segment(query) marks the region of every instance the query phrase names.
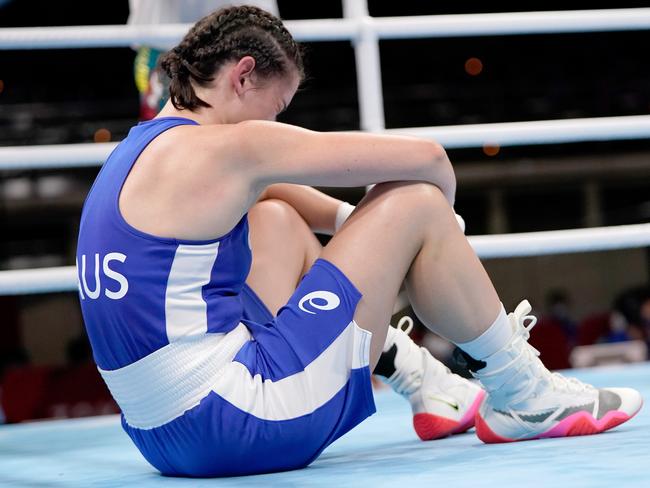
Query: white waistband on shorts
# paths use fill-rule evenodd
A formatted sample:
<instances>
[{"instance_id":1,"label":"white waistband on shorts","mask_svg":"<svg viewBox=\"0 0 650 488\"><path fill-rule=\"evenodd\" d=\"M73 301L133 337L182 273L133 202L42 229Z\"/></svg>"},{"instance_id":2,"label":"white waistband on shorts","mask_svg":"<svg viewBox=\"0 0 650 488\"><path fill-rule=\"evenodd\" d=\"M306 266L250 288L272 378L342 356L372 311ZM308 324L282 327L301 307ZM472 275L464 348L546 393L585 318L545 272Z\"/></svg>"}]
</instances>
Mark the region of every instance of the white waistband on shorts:
<instances>
[{"instance_id":1,"label":"white waistband on shorts","mask_svg":"<svg viewBox=\"0 0 650 488\"><path fill-rule=\"evenodd\" d=\"M231 362L233 358L243 345L251 339L250 332L241 322L236 328L226 334L207 334L203 336L177 340L133 363L115 370L99 370L110 391L123 413L127 423L131 426L142 429L150 429L164 425L198 404L211 391L221 369Z\"/></svg>"}]
</instances>

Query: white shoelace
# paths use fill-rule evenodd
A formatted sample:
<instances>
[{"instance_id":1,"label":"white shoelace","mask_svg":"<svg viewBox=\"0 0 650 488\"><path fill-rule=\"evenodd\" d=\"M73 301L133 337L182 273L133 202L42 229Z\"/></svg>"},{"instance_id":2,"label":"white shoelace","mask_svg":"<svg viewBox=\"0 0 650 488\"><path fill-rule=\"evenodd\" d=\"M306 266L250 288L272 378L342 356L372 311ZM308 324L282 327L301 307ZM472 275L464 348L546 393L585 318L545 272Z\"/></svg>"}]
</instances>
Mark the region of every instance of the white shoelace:
<instances>
[{"instance_id":1,"label":"white shoelace","mask_svg":"<svg viewBox=\"0 0 650 488\"><path fill-rule=\"evenodd\" d=\"M408 336L412 330L414 325L414 321L413 320L410 316L406 315L399 319L398 323L396 328L399 329L403 330ZM405 329L403 326L405 323L408 324Z\"/></svg>"},{"instance_id":2,"label":"white shoelace","mask_svg":"<svg viewBox=\"0 0 650 488\"><path fill-rule=\"evenodd\" d=\"M534 369L535 375L540 379L547 379L553 388L563 390L569 392L574 392L581 393L595 388L591 385L580 381L574 378L564 376L558 373L552 373L544 366L534 358L530 358L532 364L538 365ZM532 315L520 315L513 313L519 327L519 334L526 343L525 349L529 355L533 354L536 358L540 356L540 352L529 343L530 332L537 323L537 318Z\"/></svg>"}]
</instances>

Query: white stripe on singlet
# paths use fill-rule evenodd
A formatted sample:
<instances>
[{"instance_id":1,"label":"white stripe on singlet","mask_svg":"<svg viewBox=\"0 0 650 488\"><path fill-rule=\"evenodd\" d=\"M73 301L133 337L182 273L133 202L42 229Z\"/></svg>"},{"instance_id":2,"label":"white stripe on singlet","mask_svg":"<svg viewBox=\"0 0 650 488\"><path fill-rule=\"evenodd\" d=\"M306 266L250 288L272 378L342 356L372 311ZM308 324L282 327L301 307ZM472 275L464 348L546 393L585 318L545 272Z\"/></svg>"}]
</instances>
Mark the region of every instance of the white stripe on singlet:
<instances>
[{"instance_id":1,"label":"white stripe on singlet","mask_svg":"<svg viewBox=\"0 0 650 488\"><path fill-rule=\"evenodd\" d=\"M369 364L369 351L372 334L368 331L362 329L352 320L330 346L300 372L274 382L270 379L264 379L258 374L252 376L246 366L238 362L232 362L224 368L213 387L213 391L238 408L260 419L278 421L292 419L312 413L334 397L347 384L352 369L362 368ZM283 362L280 357L277 362Z\"/></svg>"},{"instance_id":2,"label":"white stripe on singlet","mask_svg":"<svg viewBox=\"0 0 650 488\"><path fill-rule=\"evenodd\" d=\"M288 420L310 414L332 399L347 384L352 370L368 366L371 333L360 328L352 320L331 345L301 371L277 381L262 378L260 374L252 375L245 365L232 360L244 343L251 339L248 329L242 324L228 334L208 334L201 337L184 337L127 366L116 370L100 372L121 409L128 424L139 429L151 429L168 423L195 406L212 391L239 409L261 419L277 421Z\"/></svg>"},{"instance_id":3,"label":"white stripe on singlet","mask_svg":"<svg viewBox=\"0 0 650 488\"><path fill-rule=\"evenodd\" d=\"M203 286L209 283L211 272L218 255L219 242L202 245L179 245L175 253L167 283L165 301L165 314L167 338L171 343L182 337L206 334L208 329L207 318L207 305L202 294Z\"/></svg>"}]
</instances>

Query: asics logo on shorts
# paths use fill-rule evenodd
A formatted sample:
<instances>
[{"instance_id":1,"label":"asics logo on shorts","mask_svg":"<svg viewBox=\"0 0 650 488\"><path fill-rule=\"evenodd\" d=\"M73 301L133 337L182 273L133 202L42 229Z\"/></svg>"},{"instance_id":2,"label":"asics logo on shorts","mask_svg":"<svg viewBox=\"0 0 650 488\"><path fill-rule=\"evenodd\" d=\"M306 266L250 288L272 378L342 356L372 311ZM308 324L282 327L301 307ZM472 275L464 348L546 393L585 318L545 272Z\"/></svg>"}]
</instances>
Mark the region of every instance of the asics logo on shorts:
<instances>
[{"instance_id":1,"label":"asics logo on shorts","mask_svg":"<svg viewBox=\"0 0 650 488\"><path fill-rule=\"evenodd\" d=\"M313 309L321 310L332 310L338 307L340 303L340 298L334 293L326 291L314 291L304 296L299 302L299 308L303 311L310 314L317 314Z\"/></svg>"}]
</instances>

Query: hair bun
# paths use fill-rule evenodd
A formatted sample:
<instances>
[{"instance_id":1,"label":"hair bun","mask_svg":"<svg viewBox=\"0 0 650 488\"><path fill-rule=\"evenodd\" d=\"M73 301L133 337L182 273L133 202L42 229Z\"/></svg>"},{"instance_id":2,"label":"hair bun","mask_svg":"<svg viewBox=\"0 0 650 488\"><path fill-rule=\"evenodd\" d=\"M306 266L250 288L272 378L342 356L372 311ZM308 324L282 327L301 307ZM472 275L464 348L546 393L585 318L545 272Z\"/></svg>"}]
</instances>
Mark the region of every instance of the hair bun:
<instances>
[{"instance_id":1,"label":"hair bun","mask_svg":"<svg viewBox=\"0 0 650 488\"><path fill-rule=\"evenodd\" d=\"M173 49L162 56L160 62L160 68L172 79L180 77L184 75L188 74L187 70L185 66L185 61L181 57L177 51L177 49Z\"/></svg>"}]
</instances>

